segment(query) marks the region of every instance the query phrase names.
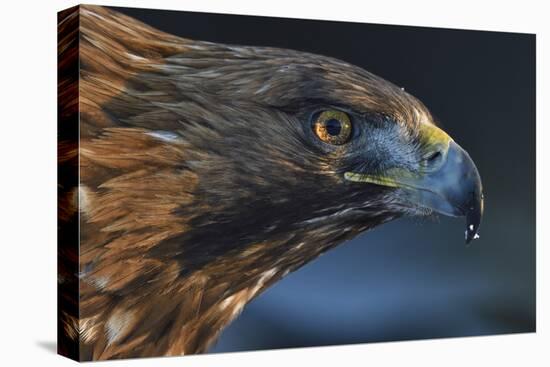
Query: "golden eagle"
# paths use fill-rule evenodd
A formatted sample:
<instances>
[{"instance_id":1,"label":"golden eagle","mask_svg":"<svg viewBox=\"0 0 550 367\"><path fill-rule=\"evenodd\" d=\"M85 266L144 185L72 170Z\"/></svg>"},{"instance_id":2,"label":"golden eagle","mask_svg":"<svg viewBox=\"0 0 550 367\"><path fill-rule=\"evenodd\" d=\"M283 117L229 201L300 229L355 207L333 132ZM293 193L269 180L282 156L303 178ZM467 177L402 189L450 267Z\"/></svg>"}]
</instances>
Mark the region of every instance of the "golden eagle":
<instances>
[{"instance_id":1,"label":"golden eagle","mask_svg":"<svg viewBox=\"0 0 550 367\"><path fill-rule=\"evenodd\" d=\"M227 45L190 40L168 35L110 9L93 6L80 6L59 13L59 352L83 360L203 353L251 299L278 280L338 244L380 224L405 215L427 216L434 212L467 218L466 241L476 237L483 209L482 189L479 174L469 155L435 124L425 105L404 90L360 68L333 58L285 49Z\"/></svg>"}]
</instances>

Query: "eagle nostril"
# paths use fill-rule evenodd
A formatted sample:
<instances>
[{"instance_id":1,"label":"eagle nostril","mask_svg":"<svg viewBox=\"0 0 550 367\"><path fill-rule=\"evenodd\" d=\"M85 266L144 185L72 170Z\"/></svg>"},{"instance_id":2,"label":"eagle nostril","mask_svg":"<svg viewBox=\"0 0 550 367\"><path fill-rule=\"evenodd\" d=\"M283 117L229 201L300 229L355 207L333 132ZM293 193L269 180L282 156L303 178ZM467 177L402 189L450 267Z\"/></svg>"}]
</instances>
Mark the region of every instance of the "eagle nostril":
<instances>
[{"instance_id":1,"label":"eagle nostril","mask_svg":"<svg viewBox=\"0 0 550 367\"><path fill-rule=\"evenodd\" d=\"M443 154L439 151L434 151L436 152L433 152L425 159L428 164L433 164L437 162L441 159L442 155Z\"/></svg>"}]
</instances>

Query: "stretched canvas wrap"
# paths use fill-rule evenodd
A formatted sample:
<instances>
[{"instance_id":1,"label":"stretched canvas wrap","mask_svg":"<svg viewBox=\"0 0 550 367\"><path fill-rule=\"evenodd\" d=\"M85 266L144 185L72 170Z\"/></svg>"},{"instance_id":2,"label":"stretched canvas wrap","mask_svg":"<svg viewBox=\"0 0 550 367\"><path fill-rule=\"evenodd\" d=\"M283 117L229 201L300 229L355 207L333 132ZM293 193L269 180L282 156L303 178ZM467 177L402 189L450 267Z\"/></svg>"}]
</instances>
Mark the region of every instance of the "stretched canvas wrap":
<instances>
[{"instance_id":1,"label":"stretched canvas wrap","mask_svg":"<svg viewBox=\"0 0 550 367\"><path fill-rule=\"evenodd\" d=\"M82 361L416 339L535 332L535 35L106 7L82 5L58 13L58 269L58 353Z\"/></svg>"}]
</instances>

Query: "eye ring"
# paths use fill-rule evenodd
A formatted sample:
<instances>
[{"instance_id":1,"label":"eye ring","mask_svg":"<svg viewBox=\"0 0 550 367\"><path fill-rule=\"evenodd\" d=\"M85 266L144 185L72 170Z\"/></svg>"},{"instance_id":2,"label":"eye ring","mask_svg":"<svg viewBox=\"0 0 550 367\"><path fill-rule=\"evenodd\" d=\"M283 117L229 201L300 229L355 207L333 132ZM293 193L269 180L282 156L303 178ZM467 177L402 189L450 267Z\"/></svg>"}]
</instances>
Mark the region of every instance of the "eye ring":
<instances>
[{"instance_id":1,"label":"eye ring","mask_svg":"<svg viewBox=\"0 0 550 367\"><path fill-rule=\"evenodd\" d=\"M350 138L352 130L352 124L348 115L342 111L334 110L327 110L320 113L315 120L313 124L313 129L317 137L324 142L333 145L342 145L348 142Z\"/></svg>"}]
</instances>

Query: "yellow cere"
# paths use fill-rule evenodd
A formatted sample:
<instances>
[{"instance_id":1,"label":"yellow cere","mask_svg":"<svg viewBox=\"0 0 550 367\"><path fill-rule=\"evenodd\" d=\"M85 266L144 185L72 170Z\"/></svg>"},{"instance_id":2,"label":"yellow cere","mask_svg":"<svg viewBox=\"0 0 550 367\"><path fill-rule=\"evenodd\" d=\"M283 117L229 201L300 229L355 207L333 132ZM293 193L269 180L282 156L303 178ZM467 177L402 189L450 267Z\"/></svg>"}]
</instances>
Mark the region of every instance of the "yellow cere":
<instances>
[{"instance_id":1,"label":"yellow cere","mask_svg":"<svg viewBox=\"0 0 550 367\"><path fill-rule=\"evenodd\" d=\"M420 141L421 139L422 144L428 147L433 147L442 146L444 151L446 152L450 143L452 139L446 132L434 125L425 123L421 123L419 129L420 130L419 137Z\"/></svg>"},{"instance_id":2,"label":"yellow cere","mask_svg":"<svg viewBox=\"0 0 550 367\"><path fill-rule=\"evenodd\" d=\"M392 168L379 175L375 175L351 172L345 172L344 177L347 181L369 183L389 187L414 187L409 183L421 175L401 168ZM420 127L419 139L425 150L435 150L437 147L445 156L452 140L450 136L441 129L434 125L430 124L421 124Z\"/></svg>"}]
</instances>

